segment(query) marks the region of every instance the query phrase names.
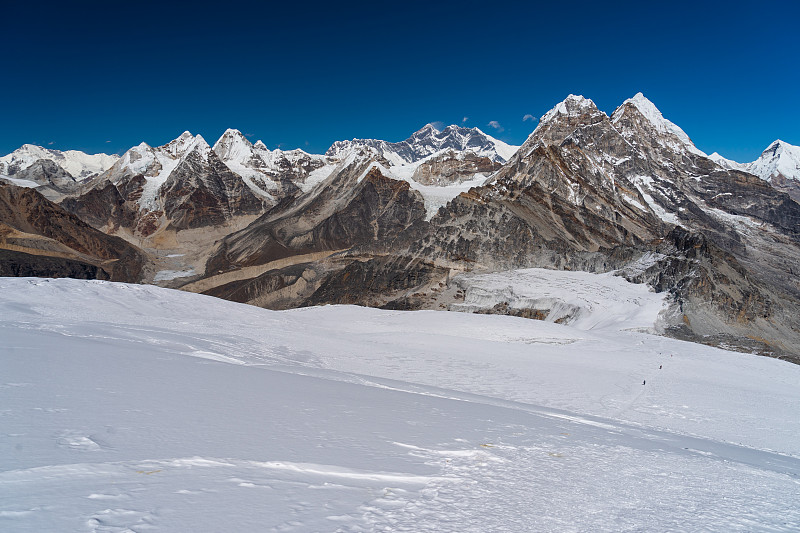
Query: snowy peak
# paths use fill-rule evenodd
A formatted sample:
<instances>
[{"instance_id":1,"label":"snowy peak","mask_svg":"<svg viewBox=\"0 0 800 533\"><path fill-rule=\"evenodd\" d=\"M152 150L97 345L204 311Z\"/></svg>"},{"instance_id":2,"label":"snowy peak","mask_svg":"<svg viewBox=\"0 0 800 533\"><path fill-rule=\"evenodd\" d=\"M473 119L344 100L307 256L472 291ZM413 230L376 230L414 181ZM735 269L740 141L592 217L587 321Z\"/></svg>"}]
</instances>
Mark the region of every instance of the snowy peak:
<instances>
[{"instance_id":1,"label":"snowy peak","mask_svg":"<svg viewBox=\"0 0 800 533\"><path fill-rule=\"evenodd\" d=\"M41 159L52 161L78 180L103 172L112 166L118 160L117 156L105 154L87 154L77 150L60 151L29 144L25 144L10 154L0 157L0 174L12 176L17 173L28 168Z\"/></svg>"},{"instance_id":2,"label":"snowy peak","mask_svg":"<svg viewBox=\"0 0 800 533\"><path fill-rule=\"evenodd\" d=\"M169 154L174 158L178 158L182 156L194 145L196 138L188 131L184 131L179 137L163 146L159 147L160 150Z\"/></svg>"},{"instance_id":3,"label":"snowy peak","mask_svg":"<svg viewBox=\"0 0 800 533\"><path fill-rule=\"evenodd\" d=\"M328 165L325 156L311 155L299 149L284 151L277 149L271 152L261 140L253 144L237 129L227 129L214 146L213 151L230 170L241 177L249 188L258 196L271 203L299 188L303 191L306 182L314 171L323 172L326 165L332 169L334 165Z\"/></svg>"},{"instance_id":4,"label":"snowy peak","mask_svg":"<svg viewBox=\"0 0 800 533\"><path fill-rule=\"evenodd\" d=\"M800 181L800 147L791 145L780 140L776 140L764 151L758 159L748 165L749 171L767 181L772 181L777 178Z\"/></svg>"},{"instance_id":5,"label":"snowy peak","mask_svg":"<svg viewBox=\"0 0 800 533\"><path fill-rule=\"evenodd\" d=\"M751 173L770 183L789 180L800 181L800 148L780 140L776 140L765 149L757 160L747 163L740 163L726 158L715 152L708 157L723 168L739 170Z\"/></svg>"},{"instance_id":6,"label":"snowy peak","mask_svg":"<svg viewBox=\"0 0 800 533\"><path fill-rule=\"evenodd\" d=\"M632 109L635 109L655 131L660 136L674 137L679 143L669 142L665 143L672 148L678 148L683 147L687 150L697 155L706 156L706 154L697 149L687 134L678 126L665 118L655 105L640 92L632 98L627 99L622 105L615 110L611 117L613 124L623 126L623 119L629 115Z\"/></svg>"},{"instance_id":7,"label":"snowy peak","mask_svg":"<svg viewBox=\"0 0 800 533\"><path fill-rule=\"evenodd\" d=\"M544 115L540 118L540 126L549 122L559 116L576 117L585 114L601 113L592 100L579 95L570 94L567 98L558 104Z\"/></svg>"},{"instance_id":8,"label":"snowy peak","mask_svg":"<svg viewBox=\"0 0 800 533\"><path fill-rule=\"evenodd\" d=\"M190 154L195 153L203 159L208 159L208 156L211 151L211 147L200 134L194 137L192 141L186 146L184 154L184 158Z\"/></svg>"},{"instance_id":9,"label":"snowy peak","mask_svg":"<svg viewBox=\"0 0 800 533\"><path fill-rule=\"evenodd\" d=\"M254 146L250 142L239 130L228 128L214 145L213 149L216 154L224 161L235 159L241 161L249 159L252 155Z\"/></svg>"},{"instance_id":10,"label":"snowy peak","mask_svg":"<svg viewBox=\"0 0 800 533\"><path fill-rule=\"evenodd\" d=\"M394 166L404 165L418 161L443 150L452 150L458 152L470 152L490 159L496 162L507 162L519 147L509 145L486 134L477 128L468 128L451 125L441 131L429 123L403 141L394 143L375 139L354 139L350 141L336 141L325 154L330 157L342 158L356 147L368 146L375 149Z\"/></svg>"}]
</instances>

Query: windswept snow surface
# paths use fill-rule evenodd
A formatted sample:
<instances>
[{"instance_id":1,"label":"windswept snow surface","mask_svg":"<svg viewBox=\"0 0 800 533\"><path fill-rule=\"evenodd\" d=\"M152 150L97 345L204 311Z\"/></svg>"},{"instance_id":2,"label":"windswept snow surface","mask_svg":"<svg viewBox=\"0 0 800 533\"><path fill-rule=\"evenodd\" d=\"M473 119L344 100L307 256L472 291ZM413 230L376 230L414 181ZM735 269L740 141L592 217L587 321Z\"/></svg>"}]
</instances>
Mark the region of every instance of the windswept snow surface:
<instances>
[{"instance_id":1,"label":"windswept snow surface","mask_svg":"<svg viewBox=\"0 0 800 533\"><path fill-rule=\"evenodd\" d=\"M273 312L203 296L153 287L93 281L0 278L0 530L9 531L677 531L797 531L800 526L800 367L777 360L720 350L628 330L630 323L609 321L587 329L510 317L438 312L399 312L340 306ZM616 304L607 304L609 316L618 312Z\"/></svg>"}]
</instances>

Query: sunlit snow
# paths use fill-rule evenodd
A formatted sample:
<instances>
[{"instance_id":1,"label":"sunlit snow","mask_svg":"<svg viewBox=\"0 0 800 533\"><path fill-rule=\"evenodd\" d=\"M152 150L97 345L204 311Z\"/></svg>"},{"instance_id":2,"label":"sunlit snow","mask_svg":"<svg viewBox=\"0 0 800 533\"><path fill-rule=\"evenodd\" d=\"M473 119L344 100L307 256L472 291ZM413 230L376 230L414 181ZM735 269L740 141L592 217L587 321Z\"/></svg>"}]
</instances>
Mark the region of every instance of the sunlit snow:
<instances>
[{"instance_id":1,"label":"sunlit snow","mask_svg":"<svg viewBox=\"0 0 800 533\"><path fill-rule=\"evenodd\" d=\"M333 306L274 312L198 295L146 286L93 281L0 278L0 530L9 531L648 531L796 531L800 526L800 367L782 361L726 351L634 331L628 326L658 317L648 306L660 299L644 286L622 286L620 278L577 276L567 283L540 271L509 282L522 294L550 285L553 291L594 297L605 318L589 329L510 317L441 312L405 312ZM644 311L627 306L639 297Z\"/></svg>"}]
</instances>

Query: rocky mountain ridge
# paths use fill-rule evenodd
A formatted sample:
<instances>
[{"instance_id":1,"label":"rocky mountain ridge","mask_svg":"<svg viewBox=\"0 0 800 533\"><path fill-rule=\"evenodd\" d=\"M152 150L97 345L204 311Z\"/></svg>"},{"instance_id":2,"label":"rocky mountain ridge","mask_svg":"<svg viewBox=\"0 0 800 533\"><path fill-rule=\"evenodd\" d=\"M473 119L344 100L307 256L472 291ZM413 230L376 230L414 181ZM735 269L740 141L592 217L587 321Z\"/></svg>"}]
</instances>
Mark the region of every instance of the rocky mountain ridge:
<instances>
[{"instance_id":1,"label":"rocky mountain ridge","mask_svg":"<svg viewBox=\"0 0 800 533\"><path fill-rule=\"evenodd\" d=\"M547 112L522 146L505 148L478 130L453 126L441 131L429 124L401 143L359 139L334 144L324 157L300 151L271 151L234 130L227 130L214 147L187 132L164 146L153 148L143 143L125 153L112 167L65 199L62 205L96 227L144 244L167 275L155 276L174 286L273 309L344 302L396 309L457 309L469 287L457 281L463 272L493 272L529 267L612 272L670 294L671 306L662 326L668 335L785 357L800 353L800 288L793 271L800 262L800 206L768 181L697 149L686 134L639 92L608 115L587 98L571 95ZM793 148L780 142L762 168L786 169ZM513 310L530 318L548 317L549 309ZM485 311L511 314L511 306L500 303Z\"/></svg>"},{"instance_id":2,"label":"rocky mountain ridge","mask_svg":"<svg viewBox=\"0 0 800 533\"><path fill-rule=\"evenodd\" d=\"M800 308L800 290L790 270L800 263L800 205L754 175L721 167L698 150L681 129L664 118L651 102L638 93L608 116L585 97L571 96L548 112L522 147L491 177L441 206L430 220L417 218L378 240L358 236L333 243L297 216L325 211L327 220L335 220L340 208L335 206L333 190L352 190L354 177L360 173L402 181L397 168L381 161L378 149L370 146L358 170L333 176L319 188L333 196L328 200L321 191L277 206L250 227L225 238L209 262L206 276L224 276L225 284L204 288L210 294L278 308L329 303L355 303L400 309L445 308L457 302L456 279L462 271L498 271L527 267L585 270L597 272L617 271L632 281L649 283L655 290L670 292L673 303L664 331L675 336L778 354L797 353L800 343L796 317ZM280 238L280 250L261 241L267 235ZM376 222L368 216L353 224L364 227ZM245 274L258 265L265 265L253 278ZM309 261L309 252L332 254ZM295 228L309 228L300 239Z\"/></svg>"}]
</instances>

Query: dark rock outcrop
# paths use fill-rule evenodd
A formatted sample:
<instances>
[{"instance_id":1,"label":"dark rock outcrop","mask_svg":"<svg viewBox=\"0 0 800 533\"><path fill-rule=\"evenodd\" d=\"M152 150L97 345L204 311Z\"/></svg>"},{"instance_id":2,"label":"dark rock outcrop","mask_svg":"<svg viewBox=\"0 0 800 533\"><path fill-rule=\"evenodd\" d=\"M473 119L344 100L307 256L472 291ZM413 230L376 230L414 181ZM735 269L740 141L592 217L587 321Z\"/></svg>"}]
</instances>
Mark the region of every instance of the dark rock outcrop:
<instances>
[{"instance_id":1,"label":"dark rock outcrop","mask_svg":"<svg viewBox=\"0 0 800 533\"><path fill-rule=\"evenodd\" d=\"M317 196L303 196L288 199L273 208L247 228L225 238L207 263L206 271L208 275L241 267L267 263L274 260L318 251L347 249L356 246L370 246L386 249L395 248L397 239L411 228L422 223L425 215L424 203L419 193L410 189L408 183L390 179L384 176L377 167L371 167L374 160L368 152L365 157L339 169L328 180L327 186Z\"/></svg>"},{"instance_id":2,"label":"dark rock outcrop","mask_svg":"<svg viewBox=\"0 0 800 533\"><path fill-rule=\"evenodd\" d=\"M40 257L52 256L93 265L107 272L111 280L134 282L141 279L148 258L142 251L120 238L109 236L95 229L61 207L48 200L37 191L0 183L0 226L5 229L0 233L0 248L9 249ZM77 267L73 264L64 263L66 275ZM51 266L57 263L50 261Z\"/></svg>"},{"instance_id":3,"label":"dark rock outcrop","mask_svg":"<svg viewBox=\"0 0 800 533\"><path fill-rule=\"evenodd\" d=\"M111 278L106 271L95 265L66 258L36 255L10 250L0 249L0 276L7 277L42 277L57 278L64 277L78 279L94 279L107 280Z\"/></svg>"}]
</instances>

